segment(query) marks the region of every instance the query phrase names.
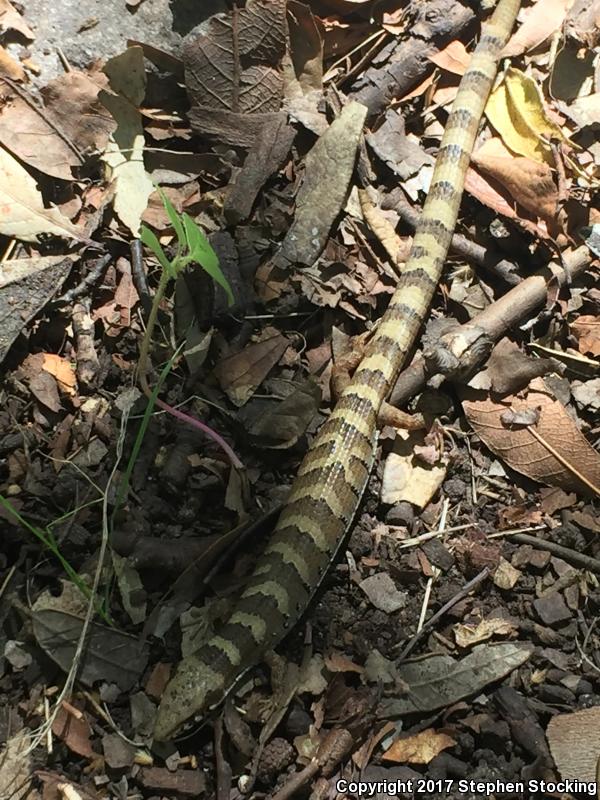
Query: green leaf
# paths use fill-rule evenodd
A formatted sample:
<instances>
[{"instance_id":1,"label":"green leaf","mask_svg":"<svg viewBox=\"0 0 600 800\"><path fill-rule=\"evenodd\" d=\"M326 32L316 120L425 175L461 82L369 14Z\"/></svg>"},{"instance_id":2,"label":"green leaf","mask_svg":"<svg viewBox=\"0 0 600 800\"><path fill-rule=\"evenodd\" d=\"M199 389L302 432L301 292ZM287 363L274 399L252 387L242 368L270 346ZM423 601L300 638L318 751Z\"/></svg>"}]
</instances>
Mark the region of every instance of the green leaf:
<instances>
[{"instance_id":1,"label":"green leaf","mask_svg":"<svg viewBox=\"0 0 600 800\"><path fill-rule=\"evenodd\" d=\"M197 225L187 213L183 212L182 218L188 245L190 257L202 267L211 277L216 282L224 289L227 295L229 306L233 305L234 301L234 297L229 283L223 273L220 267L218 257L208 241L206 237Z\"/></svg>"},{"instance_id":2,"label":"green leaf","mask_svg":"<svg viewBox=\"0 0 600 800\"><path fill-rule=\"evenodd\" d=\"M168 198L160 187L156 187L160 196L170 221L176 233L179 245L181 249L185 248L187 242L180 216Z\"/></svg>"},{"instance_id":3,"label":"green leaf","mask_svg":"<svg viewBox=\"0 0 600 800\"><path fill-rule=\"evenodd\" d=\"M141 240L155 255L163 268L168 275L173 277L173 270L172 266L155 234L146 226L142 224L139 235Z\"/></svg>"}]
</instances>

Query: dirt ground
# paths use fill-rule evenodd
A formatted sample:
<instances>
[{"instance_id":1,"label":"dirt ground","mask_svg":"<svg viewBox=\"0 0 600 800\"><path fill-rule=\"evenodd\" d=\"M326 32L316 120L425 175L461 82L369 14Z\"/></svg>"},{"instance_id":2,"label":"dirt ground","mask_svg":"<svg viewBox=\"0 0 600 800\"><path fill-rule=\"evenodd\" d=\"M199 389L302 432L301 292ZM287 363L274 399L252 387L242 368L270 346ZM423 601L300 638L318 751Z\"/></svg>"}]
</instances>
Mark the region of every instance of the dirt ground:
<instances>
[{"instance_id":1,"label":"dirt ground","mask_svg":"<svg viewBox=\"0 0 600 800\"><path fill-rule=\"evenodd\" d=\"M481 24L472 8L439 0L415 3L346 0L215 2L3 0L0 4L0 238L3 256L0 266L0 799L380 797L594 797L600 752L599 521L600 366L599 33L586 4L541 0L525 7L476 145L451 254L427 322L389 399L405 413L381 424L376 462L353 524L300 623L206 717L166 744L152 739L157 707L177 662L202 647L227 617L275 523L302 458L335 402L335 371L350 363L376 327L406 260L448 112Z\"/></svg>"}]
</instances>

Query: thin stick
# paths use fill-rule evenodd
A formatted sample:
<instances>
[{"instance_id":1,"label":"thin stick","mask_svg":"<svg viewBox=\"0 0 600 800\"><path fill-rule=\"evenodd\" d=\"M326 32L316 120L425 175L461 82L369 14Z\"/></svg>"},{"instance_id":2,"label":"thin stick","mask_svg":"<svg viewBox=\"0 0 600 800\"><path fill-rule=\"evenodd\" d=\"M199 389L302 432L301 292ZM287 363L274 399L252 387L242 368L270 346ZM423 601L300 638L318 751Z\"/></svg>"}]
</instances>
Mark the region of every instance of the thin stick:
<instances>
[{"instance_id":1,"label":"thin stick","mask_svg":"<svg viewBox=\"0 0 600 800\"><path fill-rule=\"evenodd\" d=\"M600 575L600 560L555 543L524 534L511 534L517 542L524 544L528 544L538 549L545 550L573 565L587 570L596 574Z\"/></svg>"},{"instance_id":2,"label":"thin stick","mask_svg":"<svg viewBox=\"0 0 600 800\"><path fill-rule=\"evenodd\" d=\"M477 576L470 581L450 600L439 609L409 641L400 654L399 661L403 661L414 648L419 639L451 608L463 599L467 597L473 589L487 578L491 572L486 566Z\"/></svg>"}]
</instances>

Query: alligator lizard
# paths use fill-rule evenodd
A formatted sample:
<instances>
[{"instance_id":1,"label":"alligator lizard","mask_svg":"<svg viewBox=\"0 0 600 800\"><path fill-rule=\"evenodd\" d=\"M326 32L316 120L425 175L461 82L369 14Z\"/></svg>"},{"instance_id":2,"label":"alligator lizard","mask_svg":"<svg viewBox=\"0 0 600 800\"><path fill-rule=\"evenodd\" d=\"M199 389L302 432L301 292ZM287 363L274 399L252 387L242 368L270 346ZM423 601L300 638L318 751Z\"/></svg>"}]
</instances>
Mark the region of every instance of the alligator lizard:
<instances>
[{"instance_id":1,"label":"alligator lizard","mask_svg":"<svg viewBox=\"0 0 600 800\"><path fill-rule=\"evenodd\" d=\"M355 515L376 455L378 413L425 319L442 271L458 215L466 173L482 113L495 77L500 53L512 29L520 0L501 0L484 29L468 69L464 74L442 139L430 187L408 259L390 303L352 379L318 433L302 463L276 527L230 617L201 650L184 658L167 687L158 710L154 736L158 740L170 739L189 721L203 714L219 703L243 672L258 663L298 621L334 558Z\"/></svg>"}]
</instances>

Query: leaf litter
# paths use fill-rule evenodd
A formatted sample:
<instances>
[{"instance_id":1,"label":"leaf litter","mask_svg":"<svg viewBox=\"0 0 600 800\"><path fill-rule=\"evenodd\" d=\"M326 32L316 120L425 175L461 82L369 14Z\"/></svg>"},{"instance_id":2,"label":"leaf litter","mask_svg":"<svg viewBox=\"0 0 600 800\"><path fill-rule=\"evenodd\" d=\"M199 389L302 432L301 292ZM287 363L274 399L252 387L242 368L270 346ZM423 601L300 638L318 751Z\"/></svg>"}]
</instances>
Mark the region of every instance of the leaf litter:
<instances>
[{"instance_id":1,"label":"leaf litter","mask_svg":"<svg viewBox=\"0 0 600 800\"><path fill-rule=\"evenodd\" d=\"M64 589L54 606L41 606L70 563L84 577L107 526L116 552L105 574L75 693L59 709L39 758L49 766L32 780L45 791L94 796L126 785L167 796L227 794L231 783L247 775L261 793L340 778L346 762L390 779L399 768L426 778L456 768L519 779L536 763L555 776L569 776L587 721L577 707L598 697L594 610L597 600L598 382L597 199L599 155L594 133L600 121L597 25L583 4L544 0L527 6L506 51L512 62L497 84L468 174L458 233L484 250L485 273L460 250L434 301L434 317L462 322L493 314L505 288L494 264L509 257L520 280L587 240L590 254L563 288L548 272L545 307L522 315L486 363L427 376L433 386L407 403L425 432L382 427L378 463L344 553L325 580L315 607L282 647L279 665L253 672L227 707L212 761L209 725L174 754L150 748L153 702L161 695L148 676L166 675L182 650L196 649L243 581L268 529L268 512L281 504L298 461L332 401L329 379L370 336L410 248L412 229L401 205L420 208L447 113L470 49L472 11L430 0L421 7L328 0L313 3L248 1L199 21L175 53L152 41L135 41L115 56L75 67L34 91L35 57L13 48L12 37L34 46L35 12L1 2L0 190L4 244L0 283L1 353L6 373L2 413L1 564L8 569L1 616L20 650L7 650L8 730L0 774L29 792L31 765L24 751L73 660L84 620ZM156 310L151 363L169 407L192 412L242 453L246 471L233 471L208 439L165 413L150 414L140 440L133 424L120 434L117 397L134 379L161 262L168 265L183 232L203 270L188 264ZM124 442L124 489L113 490L109 475ZM146 225L144 259L129 246ZM63 742L58 763L47 753L52 734ZM201 598L216 593L218 606L207 612ZM587 775L593 760L586 751L577 770ZM131 407L137 424L145 414L144 400ZM31 599L29 631L19 600ZM407 647L426 657L406 662Z\"/></svg>"}]
</instances>

